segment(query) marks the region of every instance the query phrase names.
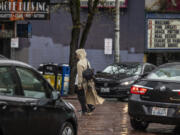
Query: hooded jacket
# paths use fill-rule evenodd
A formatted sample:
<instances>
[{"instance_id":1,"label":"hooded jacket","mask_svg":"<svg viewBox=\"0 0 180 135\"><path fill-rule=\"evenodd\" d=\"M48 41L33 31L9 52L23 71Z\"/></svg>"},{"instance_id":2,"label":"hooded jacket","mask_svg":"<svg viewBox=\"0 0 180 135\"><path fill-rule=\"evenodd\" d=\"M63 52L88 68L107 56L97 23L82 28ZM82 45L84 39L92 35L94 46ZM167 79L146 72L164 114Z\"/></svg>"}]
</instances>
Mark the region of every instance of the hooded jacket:
<instances>
[{"instance_id":1,"label":"hooded jacket","mask_svg":"<svg viewBox=\"0 0 180 135\"><path fill-rule=\"evenodd\" d=\"M86 57L86 53L84 49L78 49L76 52L76 54L79 60L77 64L77 68L78 78L78 88L82 88L83 78L82 74L84 70L88 69L87 68L87 64L88 64L90 68L90 63L89 65L88 61Z\"/></svg>"},{"instance_id":2,"label":"hooded jacket","mask_svg":"<svg viewBox=\"0 0 180 135\"><path fill-rule=\"evenodd\" d=\"M79 89L83 89L85 91L86 103L89 104L95 105L98 104L102 104L104 101L104 99L98 96L96 91L95 89L95 85L93 80L85 81L87 80L83 79L83 76L82 75L83 71L87 69L87 64L90 68L90 63L88 61L86 57L86 51L83 49L78 49L77 51L76 49L76 54L79 60L77 64L78 81L78 87Z\"/></svg>"}]
</instances>

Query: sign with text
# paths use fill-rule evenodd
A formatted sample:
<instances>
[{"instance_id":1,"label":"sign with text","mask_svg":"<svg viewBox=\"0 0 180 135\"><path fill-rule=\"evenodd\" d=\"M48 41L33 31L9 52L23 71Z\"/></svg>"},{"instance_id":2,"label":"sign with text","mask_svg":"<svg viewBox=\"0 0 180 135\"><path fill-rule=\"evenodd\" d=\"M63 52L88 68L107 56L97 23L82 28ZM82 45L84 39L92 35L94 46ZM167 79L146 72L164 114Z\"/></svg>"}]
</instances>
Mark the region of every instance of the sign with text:
<instances>
[{"instance_id":1,"label":"sign with text","mask_svg":"<svg viewBox=\"0 0 180 135\"><path fill-rule=\"evenodd\" d=\"M173 12L175 13L180 12L180 0L145 0L145 10L148 12L161 12L166 13L164 12L168 13Z\"/></svg>"},{"instance_id":2,"label":"sign with text","mask_svg":"<svg viewBox=\"0 0 180 135\"><path fill-rule=\"evenodd\" d=\"M148 39L147 37L148 43L148 49L180 49L180 19L148 19Z\"/></svg>"},{"instance_id":3,"label":"sign with text","mask_svg":"<svg viewBox=\"0 0 180 135\"><path fill-rule=\"evenodd\" d=\"M49 0L4 0L0 2L0 20L31 20L33 19L38 20L42 20L49 19Z\"/></svg>"},{"instance_id":4,"label":"sign with text","mask_svg":"<svg viewBox=\"0 0 180 135\"><path fill-rule=\"evenodd\" d=\"M104 44L105 42L104 47L104 54L111 55L112 53L112 39L111 38L108 38L104 39Z\"/></svg>"},{"instance_id":5,"label":"sign with text","mask_svg":"<svg viewBox=\"0 0 180 135\"><path fill-rule=\"evenodd\" d=\"M11 48L18 48L19 46L19 39L17 38L11 38Z\"/></svg>"},{"instance_id":6,"label":"sign with text","mask_svg":"<svg viewBox=\"0 0 180 135\"><path fill-rule=\"evenodd\" d=\"M115 1L117 0L100 0L98 7L99 8L114 8L115 6ZM88 0L80 0L80 4L82 8L87 8L88 6ZM119 0L120 2L120 8L127 8L127 0Z\"/></svg>"}]
</instances>

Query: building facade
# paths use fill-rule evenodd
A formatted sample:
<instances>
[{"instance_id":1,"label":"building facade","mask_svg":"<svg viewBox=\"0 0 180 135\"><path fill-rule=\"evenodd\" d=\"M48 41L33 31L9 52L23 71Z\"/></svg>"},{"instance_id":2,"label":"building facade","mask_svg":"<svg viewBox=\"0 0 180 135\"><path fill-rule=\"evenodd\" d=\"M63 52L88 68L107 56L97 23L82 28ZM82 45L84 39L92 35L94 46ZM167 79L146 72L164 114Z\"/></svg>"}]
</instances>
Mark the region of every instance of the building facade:
<instances>
[{"instance_id":1,"label":"building facade","mask_svg":"<svg viewBox=\"0 0 180 135\"><path fill-rule=\"evenodd\" d=\"M72 23L71 18L70 12L64 9L60 9L55 12L50 14L50 19L41 21L40 20L30 21L32 25L32 38L19 38L19 48L15 48L14 58L28 63L33 66L38 67L42 63L57 63L59 64L64 63L68 63L69 59L69 47L71 36ZM120 23L120 58L122 62L135 61L141 62L144 60L145 40L145 9L144 11L145 1L143 0L129 0L127 6L127 10L121 10ZM108 9L100 9L94 20L87 40L85 48L87 51L87 56L93 67L96 71L101 70L108 65L113 63L114 59L113 50L111 54L104 54L105 39L112 39L112 45L114 42L114 17L112 12L108 12ZM81 21L85 20L87 16L87 9L82 7L81 12ZM20 21L16 23L22 23Z\"/></svg>"}]
</instances>

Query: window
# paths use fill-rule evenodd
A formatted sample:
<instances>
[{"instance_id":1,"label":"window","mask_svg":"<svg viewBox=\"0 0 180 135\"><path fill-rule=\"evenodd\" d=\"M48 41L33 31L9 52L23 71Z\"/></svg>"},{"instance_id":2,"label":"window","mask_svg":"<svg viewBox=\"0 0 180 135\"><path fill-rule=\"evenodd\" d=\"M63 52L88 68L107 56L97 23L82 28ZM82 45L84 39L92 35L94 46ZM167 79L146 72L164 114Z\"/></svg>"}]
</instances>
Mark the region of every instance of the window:
<instances>
[{"instance_id":1,"label":"window","mask_svg":"<svg viewBox=\"0 0 180 135\"><path fill-rule=\"evenodd\" d=\"M144 71L144 73L148 73L151 72L154 68L154 67L150 65L146 65Z\"/></svg>"},{"instance_id":2,"label":"window","mask_svg":"<svg viewBox=\"0 0 180 135\"><path fill-rule=\"evenodd\" d=\"M30 70L17 67L18 68L16 68L21 81L22 89L23 87L24 95L25 97L38 98L44 98L46 97L45 88L43 84L44 80L42 79L37 78L36 73L34 73L34 72Z\"/></svg>"},{"instance_id":3,"label":"window","mask_svg":"<svg viewBox=\"0 0 180 135\"><path fill-rule=\"evenodd\" d=\"M16 83L13 79L12 72L11 72L9 67L0 67L0 95L14 95L16 86Z\"/></svg>"},{"instance_id":4,"label":"window","mask_svg":"<svg viewBox=\"0 0 180 135\"><path fill-rule=\"evenodd\" d=\"M161 80L176 81L180 81L180 65L171 65L173 66L163 67L160 68L154 72L150 73L146 78L152 80Z\"/></svg>"},{"instance_id":5,"label":"window","mask_svg":"<svg viewBox=\"0 0 180 135\"><path fill-rule=\"evenodd\" d=\"M134 75L139 75L141 72L142 66L138 64L121 64L117 65L111 65L107 67L103 70L103 73L114 74L119 74Z\"/></svg>"}]
</instances>

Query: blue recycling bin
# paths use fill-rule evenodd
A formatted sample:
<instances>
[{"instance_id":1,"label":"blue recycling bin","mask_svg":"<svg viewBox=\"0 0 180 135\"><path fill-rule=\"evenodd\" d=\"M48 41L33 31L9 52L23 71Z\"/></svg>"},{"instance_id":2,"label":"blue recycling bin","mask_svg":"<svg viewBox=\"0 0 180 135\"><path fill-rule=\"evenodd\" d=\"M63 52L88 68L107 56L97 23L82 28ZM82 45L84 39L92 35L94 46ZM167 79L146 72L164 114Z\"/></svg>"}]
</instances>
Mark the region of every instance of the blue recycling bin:
<instances>
[{"instance_id":1,"label":"blue recycling bin","mask_svg":"<svg viewBox=\"0 0 180 135\"><path fill-rule=\"evenodd\" d=\"M69 89L69 83L70 71L70 67L67 65L62 65L62 80L61 91L61 95L64 96L68 95Z\"/></svg>"}]
</instances>

